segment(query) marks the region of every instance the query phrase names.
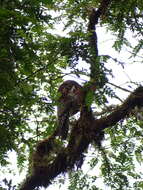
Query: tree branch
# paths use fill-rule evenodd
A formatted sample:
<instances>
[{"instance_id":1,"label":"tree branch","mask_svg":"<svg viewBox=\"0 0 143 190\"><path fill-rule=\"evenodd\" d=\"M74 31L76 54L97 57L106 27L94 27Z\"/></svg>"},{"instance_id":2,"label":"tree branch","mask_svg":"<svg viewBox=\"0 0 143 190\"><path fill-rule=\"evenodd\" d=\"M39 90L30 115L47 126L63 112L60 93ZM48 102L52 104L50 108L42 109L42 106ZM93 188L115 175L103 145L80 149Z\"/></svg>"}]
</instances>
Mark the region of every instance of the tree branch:
<instances>
[{"instance_id":1,"label":"tree branch","mask_svg":"<svg viewBox=\"0 0 143 190\"><path fill-rule=\"evenodd\" d=\"M96 26L98 23L99 18L104 15L111 1L112 0L102 0L100 6L96 11L95 8L91 8L90 10L89 19L88 27L89 37L89 49L90 55L91 55L89 60L90 68L90 75L91 81L92 81L96 82L97 86L102 87L105 81L104 78L102 82L100 80L103 76L101 77L103 74L100 63L99 64L98 54L97 37L96 30Z\"/></svg>"},{"instance_id":2,"label":"tree branch","mask_svg":"<svg viewBox=\"0 0 143 190\"><path fill-rule=\"evenodd\" d=\"M38 143L36 150L33 157L33 170L31 176L27 177L25 181L19 190L32 190L38 187L42 186L46 187L50 185L50 181L60 174L67 171L68 169L72 168L80 162L83 162L83 154L84 152L92 141L96 141L96 139L100 133L102 131L106 128L114 126L118 122L126 117L129 117L130 112L137 106L142 108L143 104L143 87L138 87L134 92L130 94L123 104L117 107L112 113L107 116L103 117L100 119L96 119L93 117L92 110L83 105L80 114L80 118L72 129L70 134L69 141L67 147L59 147L59 141L57 143L54 135Z\"/></svg>"},{"instance_id":3,"label":"tree branch","mask_svg":"<svg viewBox=\"0 0 143 190\"><path fill-rule=\"evenodd\" d=\"M110 82L107 83L117 88L126 92L130 93L133 92L129 90L119 86Z\"/></svg>"},{"instance_id":4,"label":"tree branch","mask_svg":"<svg viewBox=\"0 0 143 190\"><path fill-rule=\"evenodd\" d=\"M140 86L132 93L129 96L124 102L121 106L119 106L110 114L109 115L98 120L95 120L94 123L94 127L95 125L97 126L96 129L97 131L102 130L104 130L106 128L114 126L114 125L122 119L126 118L124 117L129 117L129 115L133 109L137 106L139 108L143 106L143 87L141 86Z\"/></svg>"}]
</instances>

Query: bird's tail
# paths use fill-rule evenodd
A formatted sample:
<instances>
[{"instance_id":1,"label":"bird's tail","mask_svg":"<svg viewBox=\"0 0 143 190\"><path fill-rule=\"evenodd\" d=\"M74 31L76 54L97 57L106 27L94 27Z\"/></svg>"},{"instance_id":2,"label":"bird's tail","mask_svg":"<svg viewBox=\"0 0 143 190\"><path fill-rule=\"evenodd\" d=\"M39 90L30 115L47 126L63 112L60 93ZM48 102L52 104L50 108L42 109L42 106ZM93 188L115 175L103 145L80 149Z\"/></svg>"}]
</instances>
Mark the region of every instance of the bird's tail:
<instances>
[{"instance_id":1,"label":"bird's tail","mask_svg":"<svg viewBox=\"0 0 143 190\"><path fill-rule=\"evenodd\" d=\"M59 118L58 125L58 136L61 136L61 139L64 140L67 138L69 127L69 114L66 113L64 114Z\"/></svg>"}]
</instances>

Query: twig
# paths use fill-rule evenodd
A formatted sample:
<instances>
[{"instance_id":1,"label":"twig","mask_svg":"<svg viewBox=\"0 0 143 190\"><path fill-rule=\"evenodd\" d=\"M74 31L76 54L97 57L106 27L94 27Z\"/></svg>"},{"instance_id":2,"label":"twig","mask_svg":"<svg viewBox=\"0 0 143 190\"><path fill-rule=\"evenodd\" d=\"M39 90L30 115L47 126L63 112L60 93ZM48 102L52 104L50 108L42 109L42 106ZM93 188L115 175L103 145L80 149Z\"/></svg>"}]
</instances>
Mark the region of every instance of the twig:
<instances>
[{"instance_id":1,"label":"twig","mask_svg":"<svg viewBox=\"0 0 143 190\"><path fill-rule=\"evenodd\" d=\"M107 83L119 89L129 93L131 93L133 92L129 90L119 86L110 82Z\"/></svg>"}]
</instances>

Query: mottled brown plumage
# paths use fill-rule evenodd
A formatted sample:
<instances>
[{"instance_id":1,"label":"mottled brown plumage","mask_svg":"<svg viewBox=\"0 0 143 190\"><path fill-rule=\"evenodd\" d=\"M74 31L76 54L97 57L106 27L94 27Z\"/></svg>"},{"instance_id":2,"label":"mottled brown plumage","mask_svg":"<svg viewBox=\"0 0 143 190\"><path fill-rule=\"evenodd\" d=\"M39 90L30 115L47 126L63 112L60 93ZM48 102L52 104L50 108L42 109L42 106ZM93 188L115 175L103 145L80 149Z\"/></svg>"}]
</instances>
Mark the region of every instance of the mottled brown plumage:
<instances>
[{"instance_id":1,"label":"mottled brown plumage","mask_svg":"<svg viewBox=\"0 0 143 190\"><path fill-rule=\"evenodd\" d=\"M80 85L76 82L71 80L66 80L68 81L63 82L60 86L58 90L58 91L60 95L58 102L57 112L58 118L58 134L63 140L67 138L67 136L69 128L69 117L75 114L79 111L82 100L82 86Z\"/></svg>"}]
</instances>

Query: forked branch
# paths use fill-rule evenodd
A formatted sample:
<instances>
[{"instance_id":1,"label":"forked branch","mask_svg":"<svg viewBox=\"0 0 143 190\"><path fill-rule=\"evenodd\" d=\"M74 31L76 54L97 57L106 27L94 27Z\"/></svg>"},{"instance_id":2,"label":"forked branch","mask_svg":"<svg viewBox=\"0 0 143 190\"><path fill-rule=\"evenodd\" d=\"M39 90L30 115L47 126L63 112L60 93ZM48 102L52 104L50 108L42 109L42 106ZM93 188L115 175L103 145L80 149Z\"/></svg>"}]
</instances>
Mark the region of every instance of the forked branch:
<instances>
[{"instance_id":1,"label":"forked branch","mask_svg":"<svg viewBox=\"0 0 143 190\"><path fill-rule=\"evenodd\" d=\"M33 161L34 162L33 167L34 166L32 174L28 176L23 184L19 190L32 190L38 187L42 186L46 187L50 185L51 180L52 180L57 176L62 173L66 172L70 168L72 168L80 162L82 162L83 154L93 140L95 141L96 138L100 132L109 127L115 126L115 124L126 117L128 117L132 110L136 107L143 107L143 87L138 87L124 102L124 103L111 113L107 116L100 119L96 119L93 117L92 110L90 110L85 106L83 106L80 115L79 119L71 131L68 144L66 147L55 148L58 144L53 135L49 138L44 140L37 145L37 148L34 154Z\"/></svg>"}]
</instances>

